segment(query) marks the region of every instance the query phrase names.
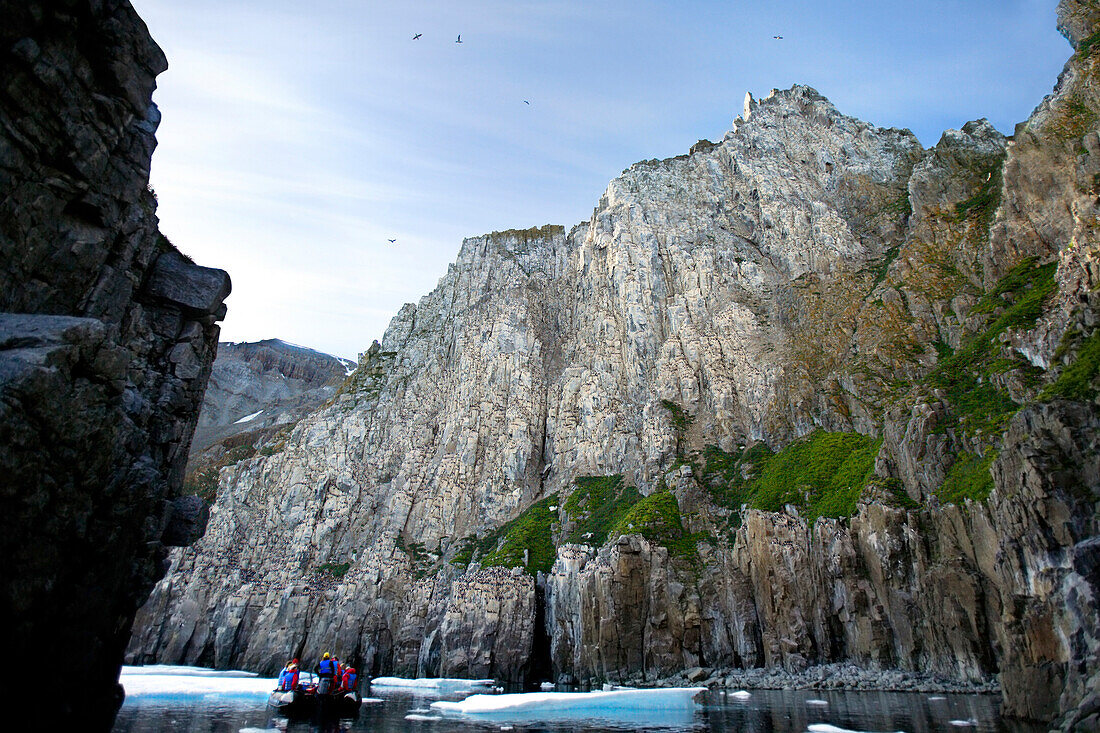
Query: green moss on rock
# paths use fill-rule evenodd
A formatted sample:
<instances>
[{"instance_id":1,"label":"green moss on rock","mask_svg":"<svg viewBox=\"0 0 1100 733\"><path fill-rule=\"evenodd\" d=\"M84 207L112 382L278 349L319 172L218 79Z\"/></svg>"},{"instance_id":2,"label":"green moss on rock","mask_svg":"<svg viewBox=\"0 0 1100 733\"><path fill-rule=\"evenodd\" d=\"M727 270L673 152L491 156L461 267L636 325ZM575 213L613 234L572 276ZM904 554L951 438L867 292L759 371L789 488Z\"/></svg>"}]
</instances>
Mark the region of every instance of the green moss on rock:
<instances>
[{"instance_id":1,"label":"green moss on rock","mask_svg":"<svg viewBox=\"0 0 1100 733\"><path fill-rule=\"evenodd\" d=\"M350 563L346 562L340 563L327 562L318 566L317 570L320 574L329 576L338 579L344 577L350 568Z\"/></svg>"},{"instance_id":2,"label":"green moss on rock","mask_svg":"<svg viewBox=\"0 0 1100 733\"><path fill-rule=\"evenodd\" d=\"M666 488L640 499L623 514L608 533L608 537L613 538L624 535L639 534L649 540L669 549L671 555L678 557L694 556L698 537L687 533L684 528L677 500L671 491Z\"/></svg>"},{"instance_id":3,"label":"green moss on rock","mask_svg":"<svg viewBox=\"0 0 1100 733\"><path fill-rule=\"evenodd\" d=\"M1000 335L1010 329L1027 329L1033 327L1042 312L1043 305L1056 289L1054 277L1056 263L1041 265L1032 257L1021 262L998 281L971 311L971 315L988 315L987 326L964 340L959 349L952 352L938 345L940 360L928 379L928 384L945 392L951 413L949 419L939 427L942 432L956 426L970 436L980 431L986 434L998 433L1019 407L1006 392L995 384L993 376L1016 370L1030 372L1027 363L1016 355L1007 355L999 342Z\"/></svg>"},{"instance_id":4,"label":"green moss on rock","mask_svg":"<svg viewBox=\"0 0 1100 733\"><path fill-rule=\"evenodd\" d=\"M481 538L466 538L451 562L463 567L476 560L484 567L522 567L532 575L550 570L556 557L556 549L552 537L552 526L557 518L557 513L549 508L559 503L557 494L553 494L533 504L517 517Z\"/></svg>"},{"instance_id":5,"label":"green moss on rock","mask_svg":"<svg viewBox=\"0 0 1100 733\"><path fill-rule=\"evenodd\" d=\"M994 450L990 450L981 456L966 452L958 455L947 476L942 487L937 492L937 497L941 503L960 503L966 499L980 501L988 497L993 488L994 484L990 469L992 463L998 453Z\"/></svg>"},{"instance_id":6,"label":"green moss on rock","mask_svg":"<svg viewBox=\"0 0 1100 733\"><path fill-rule=\"evenodd\" d=\"M836 433L817 431L787 446L767 461L754 481L754 508L780 512L786 503L798 507L811 521L818 516L847 517L855 513L859 498L873 472L874 461L882 441L855 433Z\"/></svg>"},{"instance_id":7,"label":"green moss on rock","mask_svg":"<svg viewBox=\"0 0 1100 733\"><path fill-rule=\"evenodd\" d=\"M1040 398L1046 400L1057 398L1076 400L1092 400L1098 395L1097 379L1100 368L1100 330L1096 330L1084 340L1077 349L1074 360L1062 370L1056 381L1045 388Z\"/></svg>"},{"instance_id":8,"label":"green moss on rock","mask_svg":"<svg viewBox=\"0 0 1100 733\"><path fill-rule=\"evenodd\" d=\"M625 485L622 475L578 477L575 481L575 488L563 505L565 516L576 526L562 542L600 546L607 541L610 531L641 497L635 487Z\"/></svg>"}]
</instances>

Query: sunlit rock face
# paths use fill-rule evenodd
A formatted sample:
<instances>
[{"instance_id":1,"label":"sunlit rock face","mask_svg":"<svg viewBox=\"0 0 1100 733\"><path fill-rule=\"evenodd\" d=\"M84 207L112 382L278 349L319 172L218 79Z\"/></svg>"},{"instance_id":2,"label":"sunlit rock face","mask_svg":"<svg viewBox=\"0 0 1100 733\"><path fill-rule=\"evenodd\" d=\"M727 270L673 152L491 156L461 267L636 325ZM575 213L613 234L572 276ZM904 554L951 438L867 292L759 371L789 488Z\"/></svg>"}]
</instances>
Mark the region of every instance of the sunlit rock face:
<instances>
[{"instance_id":1,"label":"sunlit rock face","mask_svg":"<svg viewBox=\"0 0 1100 733\"><path fill-rule=\"evenodd\" d=\"M1087 720L1096 669L1095 558L1097 475L1095 381L1086 364L1097 322L1096 178L1100 161L1088 6L1062 3L1077 51L1054 94L1008 139L982 119L948 133L928 151L907 131L881 129L843 115L814 90L802 86L745 101L743 114L720 142L699 141L687 156L635 164L610 183L588 222L470 237L435 290L399 312L331 402L258 455L222 469L207 534L195 546L174 552L171 570L139 614L128 653L132 660L275 669L287 658L334 647L368 673L650 681L686 668L776 667L794 671L833 660L932 674L962 683L1000 678L1009 715ZM767 511L729 497L704 458L766 443L774 452L804 443L818 429L866 441L869 471L845 510L807 512L807 489L770 478L788 497ZM584 534L568 502L579 477L615 475L647 500L673 493L675 510L647 518L677 532L649 537L631 522Z\"/></svg>"},{"instance_id":2,"label":"sunlit rock face","mask_svg":"<svg viewBox=\"0 0 1100 733\"><path fill-rule=\"evenodd\" d=\"M80 682L58 696L49 684L31 685L19 692L29 710L48 711L52 725L109 729L122 696L118 675L133 613L165 570L165 545L186 544L202 533L206 512L200 500L178 496L189 444L214 352L230 278L222 271L196 266L177 252L157 230L156 201L147 184L159 113L151 101L155 76L166 68L165 58L127 1L20 2L0 2L0 251L0 546L5 564L1 585L5 652L15 659L64 660L65 668L79 671Z\"/></svg>"}]
</instances>

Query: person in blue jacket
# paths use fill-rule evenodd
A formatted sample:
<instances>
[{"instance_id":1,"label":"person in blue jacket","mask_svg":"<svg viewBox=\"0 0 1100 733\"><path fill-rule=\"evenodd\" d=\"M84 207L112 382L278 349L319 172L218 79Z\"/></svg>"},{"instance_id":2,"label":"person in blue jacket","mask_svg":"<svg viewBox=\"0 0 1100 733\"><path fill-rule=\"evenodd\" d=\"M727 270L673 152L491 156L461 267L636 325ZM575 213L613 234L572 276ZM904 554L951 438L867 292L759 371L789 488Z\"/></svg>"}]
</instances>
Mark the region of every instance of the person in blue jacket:
<instances>
[{"instance_id":1,"label":"person in blue jacket","mask_svg":"<svg viewBox=\"0 0 1100 733\"><path fill-rule=\"evenodd\" d=\"M318 663L315 670L318 676L319 680L317 691L320 694L328 694L333 690L333 686L336 674L336 664L331 658L329 653L325 652L322 658Z\"/></svg>"},{"instance_id":2,"label":"person in blue jacket","mask_svg":"<svg viewBox=\"0 0 1100 733\"><path fill-rule=\"evenodd\" d=\"M298 681L298 659L293 659L286 664L279 676L279 690L284 691L290 691L296 689Z\"/></svg>"}]
</instances>

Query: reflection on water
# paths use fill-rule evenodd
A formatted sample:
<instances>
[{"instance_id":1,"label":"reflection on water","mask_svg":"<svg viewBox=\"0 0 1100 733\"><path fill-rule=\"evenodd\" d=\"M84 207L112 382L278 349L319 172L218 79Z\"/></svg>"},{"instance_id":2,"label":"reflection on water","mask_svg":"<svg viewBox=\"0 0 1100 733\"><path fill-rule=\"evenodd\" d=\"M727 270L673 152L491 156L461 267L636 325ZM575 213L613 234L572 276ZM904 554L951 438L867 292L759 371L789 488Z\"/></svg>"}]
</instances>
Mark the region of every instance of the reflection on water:
<instances>
[{"instance_id":1,"label":"reflection on water","mask_svg":"<svg viewBox=\"0 0 1100 733\"><path fill-rule=\"evenodd\" d=\"M441 719L429 711L424 696L414 696L405 691L390 694L374 690L374 696L385 698L382 704L364 705L358 719L325 724L293 723L274 717L262 701L196 699L174 701L161 699L129 701L122 707L114 730L118 733L151 733L163 731L184 731L198 733L252 733L259 730L310 731L422 731L434 733L499 731L572 733L632 730L679 731L713 731L745 733L834 733L839 729L851 731L904 731L911 733L954 731L961 733L1037 733L1047 728L999 719L997 696L807 691L757 691L744 701L722 691L708 693L699 699L704 703L692 714L635 715L626 717L543 720L500 718L485 720Z\"/></svg>"}]
</instances>

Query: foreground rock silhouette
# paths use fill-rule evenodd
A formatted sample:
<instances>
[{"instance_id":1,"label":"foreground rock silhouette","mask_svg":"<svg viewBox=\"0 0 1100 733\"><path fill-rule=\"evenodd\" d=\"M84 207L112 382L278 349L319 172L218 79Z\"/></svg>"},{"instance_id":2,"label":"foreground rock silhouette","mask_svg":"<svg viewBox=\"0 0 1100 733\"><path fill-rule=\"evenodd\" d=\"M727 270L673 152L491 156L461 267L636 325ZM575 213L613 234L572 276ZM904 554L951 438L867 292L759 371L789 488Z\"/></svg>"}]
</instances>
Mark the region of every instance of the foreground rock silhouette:
<instances>
[{"instance_id":1,"label":"foreground rock silhouette","mask_svg":"<svg viewBox=\"0 0 1100 733\"><path fill-rule=\"evenodd\" d=\"M167 61L130 5L123 0L4 1L0 3L0 303L0 552L5 562L0 585L0 626L6 657L22 666L30 683L18 689L22 708L47 715L51 727L108 730L123 696L117 681L132 615L165 569L165 546L189 543L203 532L207 511L200 500L178 496L191 437L216 346L231 280L224 271L194 265L157 231L156 198L147 185L159 114L151 99L156 77ZM59 691L50 684L51 670L61 668L72 684Z\"/></svg>"}]
</instances>

